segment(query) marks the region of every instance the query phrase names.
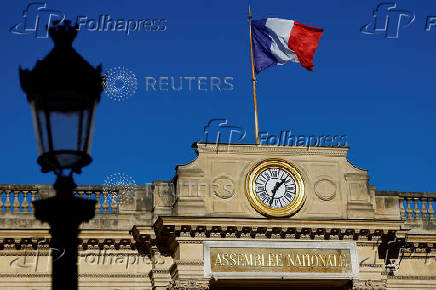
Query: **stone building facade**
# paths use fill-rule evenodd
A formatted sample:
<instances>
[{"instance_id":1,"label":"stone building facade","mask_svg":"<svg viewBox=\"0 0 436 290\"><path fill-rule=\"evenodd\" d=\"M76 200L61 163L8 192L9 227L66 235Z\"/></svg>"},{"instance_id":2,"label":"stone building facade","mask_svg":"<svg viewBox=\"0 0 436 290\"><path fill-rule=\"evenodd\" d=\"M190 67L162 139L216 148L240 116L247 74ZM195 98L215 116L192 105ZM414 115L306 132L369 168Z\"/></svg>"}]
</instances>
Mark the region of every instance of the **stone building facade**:
<instances>
[{"instance_id":1,"label":"stone building facade","mask_svg":"<svg viewBox=\"0 0 436 290\"><path fill-rule=\"evenodd\" d=\"M79 249L79 284L81 289L217 289L225 288L262 289L436 289L436 229L435 212L436 194L403 192L378 191L375 186L369 184L368 172L352 165L347 159L348 148L238 145L197 143L193 146L199 156L191 163L176 167L176 175L172 181L156 181L150 186L135 186L128 193L122 188L107 192L103 186L79 186L75 193L81 197L98 200L96 218L82 226ZM33 218L31 201L54 195L53 187L45 185L0 185L0 289L50 289L50 254L61 249L49 248L50 237L47 224L42 224ZM280 162L283 166L298 175L294 180L301 178L301 184L290 182L291 203L286 207L287 176L272 183L256 184L263 173L253 176L253 190L250 186L251 174L269 162ZM130 194L130 201L121 203L116 196ZM266 188L267 198L258 192L257 186ZM282 207L288 209L290 213L277 216ZM275 165L269 165L269 169L276 170Z\"/></svg>"}]
</instances>

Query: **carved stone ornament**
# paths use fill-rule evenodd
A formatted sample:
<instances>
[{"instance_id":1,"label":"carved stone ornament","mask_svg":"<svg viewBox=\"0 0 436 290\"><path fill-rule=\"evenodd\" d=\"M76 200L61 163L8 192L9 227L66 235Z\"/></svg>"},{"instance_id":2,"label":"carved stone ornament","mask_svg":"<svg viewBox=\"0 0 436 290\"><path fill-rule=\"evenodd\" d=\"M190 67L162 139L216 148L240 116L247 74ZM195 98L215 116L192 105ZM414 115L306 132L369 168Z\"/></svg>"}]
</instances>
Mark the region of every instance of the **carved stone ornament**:
<instances>
[{"instance_id":1,"label":"carved stone ornament","mask_svg":"<svg viewBox=\"0 0 436 290\"><path fill-rule=\"evenodd\" d=\"M322 178L324 179L321 179L316 182L314 187L316 196L324 201L329 201L333 199L336 195L336 184L331 180L326 178Z\"/></svg>"},{"instance_id":2,"label":"carved stone ornament","mask_svg":"<svg viewBox=\"0 0 436 290\"><path fill-rule=\"evenodd\" d=\"M226 176L219 176L213 180L212 187L213 193L218 197L222 199L228 199L232 197L235 193L233 180L230 178Z\"/></svg>"},{"instance_id":3,"label":"carved stone ornament","mask_svg":"<svg viewBox=\"0 0 436 290\"><path fill-rule=\"evenodd\" d=\"M353 280L353 290L385 290L386 288L386 280Z\"/></svg>"},{"instance_id":4,"label":"carved stone ornament","mask_svg":"<svg viewBox=\"0 0 436 290\"><path fill-rule=\"evenodd\" d=\"M177 280L175 281L171 281L170 286L169 284L169 289L174 290L195 290L193 289L201 290L205 290L209 289L209 281L207 280Z\"/></svg>"}]
</instances>

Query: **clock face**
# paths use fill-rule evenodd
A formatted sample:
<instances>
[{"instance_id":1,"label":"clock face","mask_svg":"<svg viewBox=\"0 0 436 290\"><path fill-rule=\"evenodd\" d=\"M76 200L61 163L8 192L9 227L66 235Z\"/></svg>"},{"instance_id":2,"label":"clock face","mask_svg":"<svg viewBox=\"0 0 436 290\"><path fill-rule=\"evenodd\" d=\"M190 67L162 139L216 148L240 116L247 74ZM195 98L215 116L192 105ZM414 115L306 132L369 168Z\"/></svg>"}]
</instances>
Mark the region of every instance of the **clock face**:
<instances>
[{"instance_id":1,"label":"clock face","mask_svg":"<svg viewBox=\"0 0 436 290\"><path fill-rule=\"evenodd\" d=\"M258 164L252 168L246 178L246 195L251 205L259 212L264 215L278 217L288 216L299 210L304 202L305 197L303 180L299 171L296 167L283 160L277 159L268 159Z\"/></svg>"},{"instance_id":2,"label":"clock face","mask_svg":"<svg viewBox=\"0 0 436 290\"><path fill-rule=\"evenodd\" d=\"M283 208L287 206L294 200L296 192L296 185L294 180L289 172L281 168L271 168L273 167L265 169L259 174L255 180L255 192L258 198L266 205L272 208Z\"/></svg>"}]
</instances>

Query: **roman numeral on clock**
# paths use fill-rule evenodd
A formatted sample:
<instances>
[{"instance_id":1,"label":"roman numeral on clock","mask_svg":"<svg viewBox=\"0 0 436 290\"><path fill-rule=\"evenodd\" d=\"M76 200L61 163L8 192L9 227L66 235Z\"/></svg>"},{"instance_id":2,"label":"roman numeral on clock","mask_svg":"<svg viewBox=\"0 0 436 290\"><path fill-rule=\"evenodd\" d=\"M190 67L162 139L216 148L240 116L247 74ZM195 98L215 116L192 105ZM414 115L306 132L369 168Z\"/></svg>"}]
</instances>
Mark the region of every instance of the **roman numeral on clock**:
<instances>
[{"instance_id":1,"label":"roman numeral on clock","mask_svg":"<svg viewBox=\"0 0 436 290\"><path fill-rule=\"evenodd\" d=\"M277 198L273 199L273 201L272 206L276 208L283 207L283 206L280 199L278 198Z\"/></svg>"},{"instance_id":2,"label":"roman numeral on clock","mask_svg":"<svg viewBox=\"0 0 436 290\"><path fill-rule=\"evenodd\" d=\"M278 170L276 169L270 169L271 175L273 178L277 178L278 176Z\"/></svg>"},{"instance_id":3,"label":"roman numeral on clock","mask_svg":"<svg viewBox=\"0 0 436 290\"><path fill-rule=\"evenodd\" d=\"M288 192L286 192L284 196L290 200L291 202L293 200L293 196Z\"/></svg>"},{"instance_id":4,"label":"roman numeral on clock","mask_svg":"<svg viewBox=\"0 0 436 290\"><path fill-rule=\"evenodd\" d=\"M287 184L286 189L286 191L294 191L295 190L295 186L294 185L290 185L288 186Z\"/></svg>"},{"instance_id":5,"label":"roman numeral on clock","mask_svg":"<svg viewBox=\"0 0 436 290\"><path fill-rule=\"evenodd\" d=\"M271 177L270 173L266 171L264 173L264 174L266 177L268 181Z\"/></svg>"},{"instance_id":6,"label":"roman numeral on clock","mask_svg":"<svg viewBox=\"0 0 436 290\"><path fill-rule=\"evenodd\" d=\"M282 196L281 199L283 203L283 204L287 205L292 201L290 200L286 197L286 196Z\"/></svg>"},{"instance_id":7,"label":"roman numeral on clock","mask_svg":"<svg viewBox=\"0 0 436 290\"><path fill-rule=\"evenodd\" d=\"M258 195L263 202L264 200L265 199L267 195L266 196L266 192L260 192L262 193L258 193L260 194Z\"/></svg>"},{"instance_id":8,"label":"roman numeral on clock","mask_svg":"<svg viewBox=\"0 0 436 290\"><path fill-rule=\"evenodd\" d=\"M265 191L265 185L256 185L256 190L257 192L264 191Z\"/></svg>"}]
</instances>

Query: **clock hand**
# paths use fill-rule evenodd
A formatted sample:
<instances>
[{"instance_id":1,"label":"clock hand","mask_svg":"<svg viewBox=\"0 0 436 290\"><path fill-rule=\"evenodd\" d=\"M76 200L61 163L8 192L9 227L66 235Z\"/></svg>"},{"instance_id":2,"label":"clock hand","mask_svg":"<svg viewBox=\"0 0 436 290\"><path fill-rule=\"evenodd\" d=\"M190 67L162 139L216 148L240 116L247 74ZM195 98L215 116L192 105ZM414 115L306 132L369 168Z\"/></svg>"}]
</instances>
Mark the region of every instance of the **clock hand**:
<instances>
[{"instance_id":1,"label":"clock hand","mask_svg":"<svg viewBox=\"0 0 436 290\"><path fill-rule=\"evenodd\" d=\"M278 186L280 183L281 182L277 182L273 189L271 190L272 194L269 206L271 207L272 203L274 199L275 194L277 190Z\"/></svg>"},{"instance_id":2,"label":"clock hand","mask_svg":"<svg viewBox=\"0 0 436 290\"><path fill-rule=\"evenodd\" d=\"M283 185L286 180L286 178L282 180L281 181L276 183L276 184L272 191L274 194L278 189L278 187L279 189L281 185Z\"/></svg>"},{"instance_id":3,"label":"clock hand","mask_svg":"<svg viewBox=\"0 0 436 290\"><path fill-rule=\"evenodd\" d=\"M286 178L282 180L278 186L277 190L282 184L283 186L284 182L285 184Z\"/></svg>"},{"instance_id":4,"label":"clock hand","mask_svg":"<svg viewBox=\"0 0 436 290\"><path fill-rule=\"evenodd\" d=\"M284 181L285 183L286 178L282 180L281 181L276 183L276 184L272 190L272 195L270 203L270 207L272 204L273 199L274 201L274 197L276 193L276 192L281 185L283 185Z\"/></svg>"}]
</instances>

